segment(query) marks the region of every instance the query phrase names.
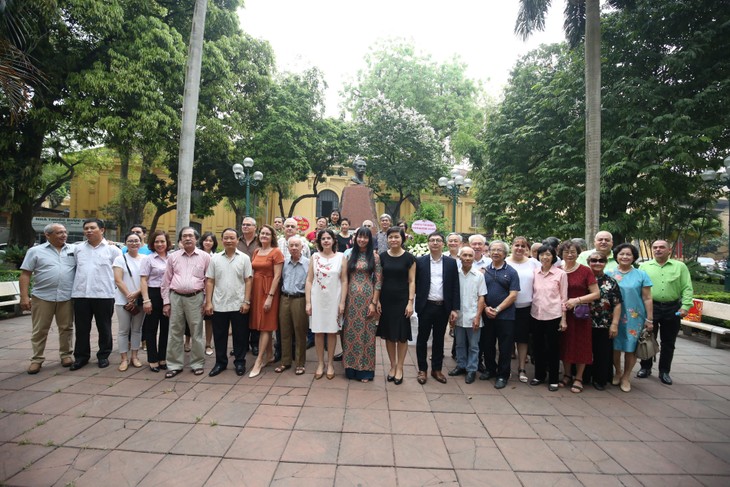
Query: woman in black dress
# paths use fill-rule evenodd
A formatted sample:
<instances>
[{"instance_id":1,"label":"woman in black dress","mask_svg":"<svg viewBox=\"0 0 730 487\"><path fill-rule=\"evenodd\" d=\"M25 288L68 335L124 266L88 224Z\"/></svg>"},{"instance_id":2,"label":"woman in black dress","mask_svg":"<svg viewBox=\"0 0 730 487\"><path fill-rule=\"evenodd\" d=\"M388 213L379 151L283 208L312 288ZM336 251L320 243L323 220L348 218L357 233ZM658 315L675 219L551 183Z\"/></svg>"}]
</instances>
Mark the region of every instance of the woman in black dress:
<instances>
[{"instance_id":1,"label":"woman in black dress","mask_svg":"<svg viewBox=\"0 0 730 487\"><path fill-rule=\"evenodd\" d=\"M408 340L412 340L410 318L413 313L415 293L415 257L403 248L405 237L404 231L399 227L390 227L386 234L388 246L388 250L380 254L383 277L383 282L377 310L380 317L376 335L386 340L386 347L390 362L390 368L387 379L398 385L402 384L404 363L408 348Z\"/></svg>"}]
</instances>

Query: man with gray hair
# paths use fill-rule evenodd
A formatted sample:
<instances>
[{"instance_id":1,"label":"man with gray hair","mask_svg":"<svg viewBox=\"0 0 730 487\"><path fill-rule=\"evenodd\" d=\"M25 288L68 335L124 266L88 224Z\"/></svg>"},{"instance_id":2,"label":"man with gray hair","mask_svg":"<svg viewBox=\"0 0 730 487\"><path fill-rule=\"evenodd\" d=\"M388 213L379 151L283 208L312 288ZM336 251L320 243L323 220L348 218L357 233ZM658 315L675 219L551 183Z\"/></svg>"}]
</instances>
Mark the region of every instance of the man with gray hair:
<instances>
[{"instance_id":1,"label":"man with gray hair","mask_svg":"<svg viewBox=\"0 0 730 487\"><path fill-rule=\"evenodd\" d=\"M28 374L38 374L45 359L44 353L48 332L55 316L59 336L59 349L62 367L70 367L73 363L71 346L73 329L73 305L71 295L76 266L73 247L67 244L67 230L62 224L52 223L43 228L47 242L29 249L21 266L20 287L20 305L22 309L31 311L32 323L31 343L33 352L30 365L27 370ZM36 274L31 298L29 292L31 274Z\"/></svg>"},{"instance_id":2,"label":"man with gray hair","mask_svg":"<svg viewBox=\"0 0 730 487\"><path fill-rule=\"evenodd\" d=\"M474 234L469 237L469 242L470 246L474 251L474 258L473 267L483 273L485 268L493 261L486 255L488 252L486 238L480 234Z\"/></svg>"},{"instance_id":3,"label":"man with gray hair","mask_svg":"<svg viewBox=\"0 0 730 487\"><path fill-rule=\"evenodd\" d=\"M290 257L289 245L288 242L291 237L296 236L301 240L301 255L308 259L310 256L310 251L308 243L305 237L298 235L298 226L297 221L293 218L287 218L283 224L283 228L284 232L283 236L278 239L278 247L284 255L285 259Z\"/></svg>"},{"instance_id":4,"label":"man with gray hair","mask_svg":"<svg viewBox=\"0 0 730 487\"><path fill-rule=\"evenodd\" d=\"M387 235L387 231L392 225L392 219L390 215L384 212L379 218L381 230L375 235L375 244L377 252L380 253L384 252L388 250Z\"/></svg>"}]
</instances>

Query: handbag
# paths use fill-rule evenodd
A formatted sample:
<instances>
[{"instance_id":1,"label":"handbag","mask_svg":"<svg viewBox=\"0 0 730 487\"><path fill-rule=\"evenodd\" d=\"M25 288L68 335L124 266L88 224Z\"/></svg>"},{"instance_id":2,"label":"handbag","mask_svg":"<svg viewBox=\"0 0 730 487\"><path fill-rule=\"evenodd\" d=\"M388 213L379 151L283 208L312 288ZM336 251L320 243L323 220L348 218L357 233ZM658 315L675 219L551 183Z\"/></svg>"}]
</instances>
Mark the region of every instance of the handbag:
<instances>
[{"instance_id":1,"label":"handbag","mask_svg":"<svg viewBox=\"0 0 730 487\"><path fill-rule=\"evenodd\" d=\"M639 360L648 360L654 358L659 353L660 347L653 332L645 328L641 332L636 351L636 355Z\"/></svg>"},{"instance_id":2,"label":"handbag","mask_svg":"<svg viewBox=\"0 0 730 487\"><path fill-rule=\"evenodd\" d=\"M128 303L124 305L124 309L134 316L138 314L142 310L143 304L143 298L141 295L136 298L134 303ZM123 258L130 277L133 276L129 266L125 255L123 253Z\"/></svg>"},{"instance_id":3,"label":"handbag","mask_svg":"<svg viewBox=\"0 0 730 487\"><path fill-rule=\"evenodd\" d=\"M573 310L574 315L576 319L587 319L591 317L590 306L589 304L580 304L575 306Z\"/></svg>"}]
</instances>

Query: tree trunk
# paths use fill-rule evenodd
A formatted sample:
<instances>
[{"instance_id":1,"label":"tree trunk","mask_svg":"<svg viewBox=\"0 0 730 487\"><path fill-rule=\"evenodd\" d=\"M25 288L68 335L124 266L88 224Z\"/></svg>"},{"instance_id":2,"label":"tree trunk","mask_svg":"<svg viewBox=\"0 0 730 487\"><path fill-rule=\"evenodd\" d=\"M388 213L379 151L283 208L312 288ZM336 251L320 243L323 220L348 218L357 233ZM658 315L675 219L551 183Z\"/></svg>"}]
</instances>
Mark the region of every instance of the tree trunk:
<instances>
[{"instance_id":1,"label":"tree trunk","mask_svg":"<svg viewBox=\"0 0 730 487\"><path fill-rule=\"evenodd\" d=\"M191 193L193 164L200 83L203 43L207 5L207 0L196 0L193 18L186 72L182 113L182 125L179 154L176 231L178 234L181 228L189 225L190 219Z\"/></svg>"},{"instance_id":2,"label":"tree trunk","mask_svg":"<svg viewBox=\"0 0 730 487\"><path fill-rule=\"evenodd\" d=\"M586 176L585 193L585 241L592 241L600 226L600 200L601 192L600 187L601 165L601 105L600 24L600 0L586 0L585 63L585 85L586 107L585 136Z\"/></svg>"},{"instance_id":3,"label":"tree trunk","mask_svg":"<svg viewBox=\"0 0 730 487\"><path fill-rule=\"evenodd\" d=\"M16 155L17 160L23 163L23 167L19 169L19 174L5 175L3 177L14 178L13 199L9 237L9 244L31 247L34 243L36 235L32 225L34 201L40 187L39 180L42 173L43 163L41 156L45 136L48 128L41 124L30 121L24 125L21 145Z\"/></svg>"}]
</instances>

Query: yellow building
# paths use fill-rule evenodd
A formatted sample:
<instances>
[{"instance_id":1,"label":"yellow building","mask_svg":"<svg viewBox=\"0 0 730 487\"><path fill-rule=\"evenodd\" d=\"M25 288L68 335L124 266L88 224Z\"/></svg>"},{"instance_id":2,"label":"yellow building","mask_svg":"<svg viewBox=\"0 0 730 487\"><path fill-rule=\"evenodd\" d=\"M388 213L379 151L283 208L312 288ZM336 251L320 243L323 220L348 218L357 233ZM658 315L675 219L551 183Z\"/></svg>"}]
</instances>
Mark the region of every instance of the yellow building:
<instances>
[{"instance_id":1,"label":"yellow building","mask_svg":"<svg viewBox=\"0 0 730 487\"><path fill-rule=\"evenodd\" d=\"M69 217L82 219L91 217L108 218L100 209L104 207L111 201L118 191L117 174L120 167L116 166L113 171L101 171L92 178L76 176L71 183L71 194L69 212ZM314 227L316 217L323 214L328 216L332 209L339 208L343 189L351 184L350 179L355 173L349 166L342 175L329 176L318 184L318 198L305 198L298 203L294 211L294 216L302 216L310 222L310 226ZM224 200L215 207L212 216L202 217L191 216L191 224L203 231L212 231L218 236L224 228L236 226L235 215ZM459 198L456 216L456 231L463 233L473 233L483 231L474 212L474 199L470 194ZM251 203L256 205L255 214L259 223L271 223L280 212L277 193L272 192L266 197L256 199L252 196ZM439 194L423 194L422 201L437 201L444 206L446 218L450 221L452 213L452 198ZM176 219L176 211L171 211L162 216L156 228L166 231L171 235L175 233ZM294 196L312 192L313 175L306 181L298 183L291 189ZM409 201L401 206L400 218L408 221L415 210ZM149 227L154 213L152 205L147 206L143 223ZM108 238L118 240L117 233L114 229L107 229ZM288 212L294 198L284 200L284 211ZM376 203L376 212L380 214L385 212L385 204ZM241 195L243 199L245 192L245 188L241 187ZM265 168L258 168L263 171L266 179Z\"/></svg>"}]
</instances>

